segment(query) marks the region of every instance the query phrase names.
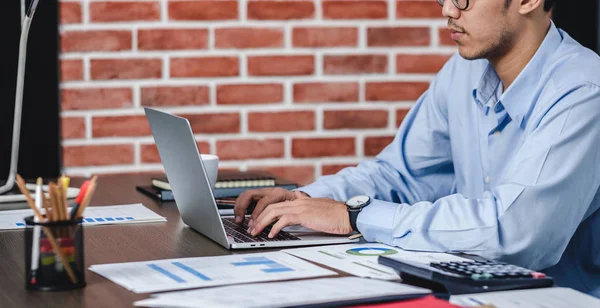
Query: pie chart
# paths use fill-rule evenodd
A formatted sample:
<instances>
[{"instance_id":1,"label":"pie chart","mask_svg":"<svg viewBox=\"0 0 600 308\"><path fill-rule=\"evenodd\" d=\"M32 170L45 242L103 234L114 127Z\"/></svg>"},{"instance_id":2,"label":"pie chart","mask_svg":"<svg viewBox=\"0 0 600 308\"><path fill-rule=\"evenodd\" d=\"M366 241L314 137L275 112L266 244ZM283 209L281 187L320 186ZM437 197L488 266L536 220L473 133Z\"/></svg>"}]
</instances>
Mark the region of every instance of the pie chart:
<instances>
[{"instance_id":1,"label":"pie chart","mask_svg":"<svg viewBox=\"0 0 600 308\"><path fill-rule=\"evenodd\" d=\"M356 247L358 248L353 248L346 250L346 253L350 255L359 256L375 256L388 255L392 255L397 253L397 251L393 249L377 247Z\"/></svg>"}]
</instances>

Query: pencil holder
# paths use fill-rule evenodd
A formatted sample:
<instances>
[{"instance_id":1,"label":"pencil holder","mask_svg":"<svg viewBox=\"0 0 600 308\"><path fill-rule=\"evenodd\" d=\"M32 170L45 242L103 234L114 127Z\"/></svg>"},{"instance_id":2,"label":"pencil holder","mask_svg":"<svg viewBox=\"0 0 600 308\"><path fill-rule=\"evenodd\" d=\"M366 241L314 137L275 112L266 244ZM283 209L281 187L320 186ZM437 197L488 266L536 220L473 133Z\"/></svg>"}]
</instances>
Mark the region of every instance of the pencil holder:
<instances>
[{"instance_id":1,"label":"pencil holder","mask_svg":"<svg viewBox=\"0 0 600 308\"><path fill-rule=\"evenodd\" d=\"M25 285L27 289L43 291L58 291L78 289L85 287L84 246L84 232L80 219L49 222L42 223L34 221L33 216L25 218L26 227L25 232Z\"/></svg>"}]
</instances>

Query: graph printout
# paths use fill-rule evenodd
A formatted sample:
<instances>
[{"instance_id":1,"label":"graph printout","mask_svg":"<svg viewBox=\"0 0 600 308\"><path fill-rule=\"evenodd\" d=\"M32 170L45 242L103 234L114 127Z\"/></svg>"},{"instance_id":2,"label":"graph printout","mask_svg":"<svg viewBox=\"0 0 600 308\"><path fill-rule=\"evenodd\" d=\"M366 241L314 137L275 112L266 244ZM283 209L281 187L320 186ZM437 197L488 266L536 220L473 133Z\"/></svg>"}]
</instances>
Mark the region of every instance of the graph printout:
<instances>
[{"instance_id":1,"label":"graph printout","mask_svg":"<svg viewBox=\"0 0 600 308\"><path fill-rule=\"evenodd\" d=\"M161 260L99 265L90 266L90 270L135 293L145 293L232 284L293 279L337 275L337 273L322 268L283 252L269 252L267 253L245 254Z\"/></svg>"}]
</instances>

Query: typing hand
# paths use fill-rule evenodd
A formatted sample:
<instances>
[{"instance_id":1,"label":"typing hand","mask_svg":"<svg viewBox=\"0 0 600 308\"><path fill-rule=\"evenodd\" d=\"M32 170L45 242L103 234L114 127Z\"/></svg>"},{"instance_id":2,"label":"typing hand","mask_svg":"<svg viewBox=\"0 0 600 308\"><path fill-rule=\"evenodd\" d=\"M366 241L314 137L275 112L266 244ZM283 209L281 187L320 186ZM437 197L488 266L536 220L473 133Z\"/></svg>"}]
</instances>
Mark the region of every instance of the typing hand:
<instances>
[{"instance_id":1,"label":"typing hand","mask_svg":"<svg viewBox=\"0 0 600 308\"><path fill-rule=\"evenodd\" d=\"M236 223L241 224L243 221L245 216L246 210L252 202L256 201L256 205L251 215L250 221L248 223L250 229L254 228L254 223L260 214L271 204L287 201L295 200L298 196L292 191L280 188L264 188L262 189L249 190L242 193L236 200L234 209L235 219ZM301 196L308 197L305 193L297 192Z\"/></svg>"},{"instance_id":2,"label":"typing hand","mask_svg":"<svg viewBox=\"0 0 600 308\"><path fill-rule=\"evenodd\" d=\"M263 210L261 214L254 220L254 226L250 232L254 236L260 233L266 227L275 222L268 236L272 239L283 228L290 225L298 225L318 231L334 234L350 234L352 230L346 205L342 202L324 198L310 198L296 190L294 201L286 201L274 204Z\"/></svg>"}]
</instances>

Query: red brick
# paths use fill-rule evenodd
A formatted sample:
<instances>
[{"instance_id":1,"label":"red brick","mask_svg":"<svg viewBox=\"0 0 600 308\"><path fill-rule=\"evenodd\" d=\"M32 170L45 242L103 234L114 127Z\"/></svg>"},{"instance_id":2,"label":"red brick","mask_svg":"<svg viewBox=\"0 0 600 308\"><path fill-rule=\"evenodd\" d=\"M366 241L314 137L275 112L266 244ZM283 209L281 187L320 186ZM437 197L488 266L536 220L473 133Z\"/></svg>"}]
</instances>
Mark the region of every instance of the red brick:
<instances>
[{"instance_id":1,"label":"red brick","mask_svg":"<svg viewBox=\"0 0 600 308\"><path fill-rule=\"evenodd\" d=\"M204 29L142 29L138 31L138 48L141 50L179 50L202 49L206 49L208 46L208 30Z\"/></svg>"},{"instance_id":2,"label":"red brick","mask_svg":"<svg viewBox=\"0 0 600 308\"><path fill-rule=\"evenodd\" d=\"M451 32L446 28L439 28L438 32L439 38L439 44L443 46L456 46L456 42L451 38Z\"/></svg>"},{"instance_id":3,"label":"red brick","mask_svg":"<svg viewBox=\"0 0 600 308\"><path fill-rule=\"evenodd\" d=\"M217 104L231 105L248 104L264 104L281 103L283 100L283 84L237 84L235 85L221 85L217 86Z\"/></svg>"},{"instance_id":4,"label":"red brick","mask_svg":"<svg viewBox=\"0 0 600 308\"><path fill-rule=\"evenodd\" d=\"M162 60L158 59L95 59L91 61L91 79L96 80L125 79L157 79L162 77Z\"/></svg>"},{"instance_id":5,"label":"red brick","mask_svg":"<svg viewBox=\"0 0 600 308\"><path fill-rule=\"evenodd\" d=\"M397 109L396 112L396 127L399 127L402 122L408 113L409 111L409 109Z\"/></svg>"},{"instance_id":6,"label":"red brick","mask_svg":"<svg viewBox=\"0 0 600 308\"><path fill-rule=\"evenodd\" d=\"M145 116L139 115L141 116L100 116L92 118L92 135L94 138L101 137L123 137L146 136L151 135L149 124Z\"/></svg>"},{"instance_id":7,"label":"red brick","mask_svg":"<svg viewBox=\"0 0 600 308\"><path fill-rule=\"evenodd\" d=\"M238 19L238 6L237 1L225 1L220 0L216 1L169 1L168 6L170 20L198 20L202 21L221 20L231 20Z\"/></svg>"},{"instance_id":8,"label":"red brick","mask_svg":"<svg viewBox=\"0 0 600 308\"><path fill-rule=\"evenodd\" d=\"M82 23L82 13L81 4L78 2L63 2L59 2L59 7L60 23L63 24Z\"/></svg>"},{"instance_id":9,"label":"red brick","mask_svg":"<svg viewBox=\"0 0 600 308\"><path fill-rule=\"evenodd\" d=\"M375 156L380 153L383 149L393 141L394 136L380 136L376 137L366 137L364 141L364 156Z\"/></svg>"},{"instance_id":10,"label":"red brick","mask_svg":"<svg viewBox=\"0 0 600 308\"><path fill-rule=\"evenodd\" d=\"M321 170L321 174L324 175L328 175L335 174L342 170L343 169L349 167L353 167L357 165L355 164L326 164L322 166Z\"/></svg>"},{"instance_id":11,"label":"red brick","mask_svg":"<svg viewBox=\"0 0 600 308\"><path fill-rule=\"evenodd\" d=\"M134 163L134 152L133 145L127 144L121 145L99 145L77 146L63 146L63 163L65 167L74 167L115 165L130 164Z\"/></svg>"},{"instance_id":12,"label":"red brick","mask_svg":"<svg viewBox=\"0 0 600 308\"><path fill-rule=\"evenodd\" d=\"M83 80L83 60L60 60L60 76L61 81L76 81Z\"/></svg>"},{"instance_id":13,"label":"red brick","mask_svg":"<svg viewBox=\"0 0 600 308\"><path fill-rule=\"evenodd\" d=\"M97 30L93 30L91 31L68 31L62 33L60 43L62 52L78 52L101 51L117 51L132 50L132 35L130 31Z\"/></svg>"},{"instance_id":14,"label":"red brick","mask_svg":"<svg viewBox=\"0 0 600 308\"><path fill-rule=\"evenodd\" d=\"M62 89L61 94L62 99L61 108L63 110L85 110L102 109L125 108L133 107L133 98L132 89L128 88L89 88L87 89Z\"/></svg>"},{"instance_id":15,"label":"red brick","mask_svg":"<svg viewBox=\"0 0 600 308\"><path fill-rule=\"evenodd\" d=\"M61 135L62 139L74 139L85 138L85 119L82 117L61 117Z\"/></svg>"},{"instance_id":16,"label":"red brick","mask_svg":"<svg viewBox=\"0 0 600 308\"><path fill-rule=\"evenodd\" d=\"M178 106L201 105L206 105L210 103L209 92L209 88L206 86L163 86L159 87L144 87L141 91L141 102L142 106L154 107L159 106Z\"/></svg>"},{"instance_id":17,"label":"red brick","mask_svg":"<svg viewBox=\"0 0 600 308\"><path fill-rule=\"evenodd\" d=\"M292 182L298 184L296 185L303 186L312 183L315 179L315 170L314 166L308 165L300 166L294 165L292 166L257 166L248 168L251 170L263 170L268 172L278 177Z\"/></svg>"},{"instance_id":18,"label":"red brick","mask_svg":"<svg viewBox=\"0 0 600 308\"><path fill-rule=\"evenodd\" d=\"M325 47L355 47L358 43L358 29L351 27L302 27L298 28L294 28L292 34L292 43L294 47L308 47L312 48Z\"/></svg>"},{"instance_id":19,"label":"red brick","mask_svg":"<svg viewBox=\"0 0 600 308\"><path fill-rule=\"evenodd\" d=\"M367 29L367 42L368 46L375 47L402 46L428 46L430 43L430 29L427 27L372 27Z\"/></svg>"},{"instance_id":20,"label":"red brick","mask_svg":"<svg viewBox=\"0 0 600 308\"><path fill-rule=\"evenodd\" d=\"M419 1L409 0L396 0L396 18L443 18L442 12L442 8L436 0Z\"/></svg>"},{"instance_id":21,"label":"red brick","mask_svg":"<svg viewBox=\"0 0 600 308\"><path fill-rule=\"evenodd\" d=\"M240 117L238 113L217 113L213 114L183 114L179 116L186 118L190 123L192 130L195 134L213 134L236 133L240 133Z\"/></svg>"},{"instance_id":22,"label":"red brick","mask_svg":"<svg viewBox=\"0 0 600 308\"><path fill-rule=\"evenodd\" d=\"M161 161L159 153L157 148L155 144L142 144L140 148L141 162L144 163L160 163ZM200 153L206 154L210 153L210 146L208 142L201 141L196 143L199 149Z\"/></svg>"},{"instance_id":23,"label":"red brick","mask_svg":"<svg viewBox=\"0 0 600 308\"><path fill-rule=\"evenodd\" d=\"M277 76L281 75L285 76L298 75L312 75L314 72L314 57L311 55L306 55L304 56L254 56L248 57L248 74L251 76Z\"/></svg>"},{"instance_id":24,"label":"red brick","mask_svg":"<svg viewBox=\"0 0 600 308\"><path fill-rule=\"evenodd\" d=\"M324 112L324 129L357 129L380 128L386 128L388 124L388 112L385 110L329 110Z\"/></svg>"},{"instance_id":25,"label":"red brick","mask_svg":"<svg viewBox=\"0 0 600 308\"><path fill-rule=\"evenodd\" d=\"M248 2L247 15L248 13L248 19L269 20L279 20L302 19L310 19L314 18L315 9L313 1L270 1L260 0L256 1L252 0Z\"/></svg>"},{"instance_id":26,"label":"red brick","mask_svg":"<svg viewBox=\"0 0 600 308\"><path fill-rule=\"evenodd\" d=\"M203 77L224 77L239 76L239 61L238 57L232 56L224 56L222 57L209 57L187 58L172 58L170 65L170 76L176 78Z\"/></svg>"},{"instance_id":27,"label":"red brick","mask_svg":"<svg viewBox=\"0 0 600 308\"><path fill-rule=\"evenodd\" d=\"M437 73L444 65L450 57L450 55L429 55L421 54L417 55L401 54L396 55L396 73Z\"/></svg>"},{"instance_id":28,"label":"red brick","mask_svg":"<svg viewBox=\"0 0 600 308\"><path fill-rule=\"evenodd\" d=\"M416 100L428 89L429 85L427 82L371 82L366 84L366 101L387 101L391 102L398 101L412 101Z\"/></svg>"},{"instance_id":29,"label":"red brick","mask_svg":"<svg viewBox=\"0 0 600 308\"><path fill-rule=\"evenodd\" d=\"M352 156L356 155L355 148L355 138L308 138L306 139L292 139L292 156L298 158L311 158L322 157L345 156Z\"/></svg>"},{"instance_id":30,"label":"red brick","mask_svg":"<svg viewBox=\"0 0 600 308\"><path fill-rule=\"evenodd\" d=\"M283 29L279 28L220 28L215 30L215 48L237 48L241 49L254 48L272 48L283 47L284 37Z\"/></svg>"},{"instance_id":31,"label":"red brick","mask_svg":"<svg viewBox=\"0 0 600 308\"><path fill-rule=\"evenodd\" d=\"M267 139L265 140L227 140L217 141L216 146L216 152L220 160L240 160L253 159L276 158L282 158L284 155L284 139Z\"/></svg>"},{"instance_id":32,"label":"red brick","mask_svg":"<svg viewBox=\"0 0 600 308\"><path fill-rule=\"evenodd\" d=\"M343 0L324 0L322 4L323 14L323 19L384 19L388 17L387 1L366 0L360 1L355 0L351 1Z\"/></svg>"},{"instance_id":33,"label":"red brick","mask_svg":"<svg viewBox=\"0 0 600 308\"><path fill-rule=\"evenodd\" d=\"M315 129L315 113L312 111L283 111L281 112L252 112L248 114L248 130L251 132L276 132L299 131L307 131Z\"/></svg>"},{"instance_id":34,"label":"red brick","mask_svg":"<svg viewBox=\"0 0 600 308\"><path fill-rule=\"evenodd\" d=\"M388 60L387 55L349 55L331 56L324 56L324 67L323 69L325 74L362 74L383 73L387 73Z\"/></svg>"},{"instance_id":35,"label":"red brick","mask_svg":"<svg viewBox=\"0 0 600 308\"><path fill-rule=\"evenodd\" d=\"M333 102L358 102L359 98L359 85L355 82L328 82L326 83L298 83L293 85L293 99L295 103L310 103Z\"/></svg>"},{"instance_id":36,"label":"red brick","mask_svg":"<svg viewBox=\"0 0 600 308\"><path fill-rule=\"evenodd\" d=\"M159 1L132 1L128 2L90 2L90 18L92 22L112 22L135 21L147 21L160 20L160 6Z\"/></svg>"}]
</instances>

